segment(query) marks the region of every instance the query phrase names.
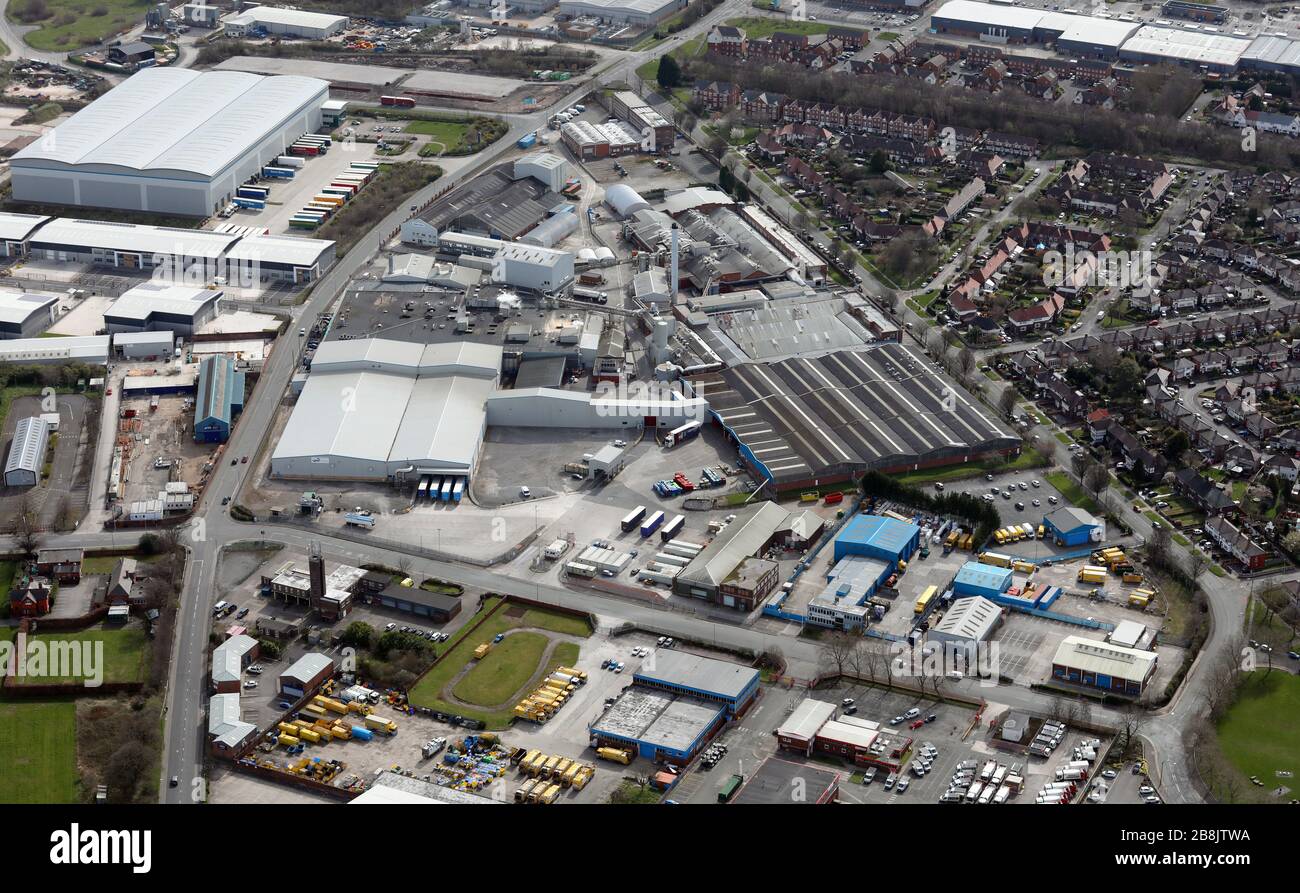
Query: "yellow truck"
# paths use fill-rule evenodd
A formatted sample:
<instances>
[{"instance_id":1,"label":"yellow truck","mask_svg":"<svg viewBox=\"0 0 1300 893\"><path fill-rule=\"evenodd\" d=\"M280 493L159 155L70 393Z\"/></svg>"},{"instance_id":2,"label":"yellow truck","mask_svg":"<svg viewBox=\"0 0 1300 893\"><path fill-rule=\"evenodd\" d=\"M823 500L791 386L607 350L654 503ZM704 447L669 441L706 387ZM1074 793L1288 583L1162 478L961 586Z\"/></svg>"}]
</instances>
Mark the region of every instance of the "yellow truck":
<instances>
[{"instance_id":1,"label":"yellow truck","mask_svg":"<svg viewBox=\"0 0 1300 893\"><path fill-rule=\"evenodd\" d=\"M972 533L966 533L961 540L961 549L965 551L973 551L975 547L975 541Z\"/></svg>"},{"instance_id":2,"label":"yellow truck","mask_svg":"<svg viewBox=\"0 0 1300 893\"><path fill-rule=\"evenodd\" d=\"M1146 608L1149 603L1150 597L1139 593L1137 590L1129 595L1128 603L1130 607L1141 608Z\"/></svg>"},{"instance_id":3,"label":"yellow truck","mask_svg":"<svg viewBox=\"0 0 1300 893\"><path fill-rule=\"evenodd\" d=\"M346 715L349 711L349 706L335 699L318 696L313 699L313 703L335 713L342 715Z\"/></svg>"},{"instance_id":4,"label":"yellow truck","mask_svg":"<svg viewBox=\"0 0 1300 893\"><path fill-rule=\"evenodd\" d=\"M625 765L629 765L632 760L632 755L630 751L617 748L607 747L601 747L597 749L597 754L600 758Z\"/></svg>"},{"instance_id":5,"label":"yellow truck","mask_svg":"<svg viewBox=\"0 0 1300 893\"><path fill-rule=\"evenodd\" d=\"M1014 571L1025 574L1031 574L1035 571L1036 567L1035 565L1029 562L1019 561L1015 561L1012 566Z\"/></svg>"},{"instance_id":6,"label":"yellow truck","mask_svg":"<svg viewBox=\"0 0 1300 893\"><path fill-rule=\"evenodd\" d=\"M486 656L490 651L492 647L492 643L483 643L476 647L473 653L474 660L480 660Z\"/></svg>"},{"instance_id":7,"label":"yellow truck","mask_svg":"<svg viewBox=\"0 0 1300 893\"><path fill-rule=\"evenodd\" d=\"M562 758L554 768L551 773L551 778L557 781L562 781L564 775L576 762L569 758Z\"/></svg>"},{"instance_id":8,"label":"yellow truck","mask_svg":"<svg viewBox=\"0 0 1300 893\"><path fill-rule=\"evenodd\" d=\"M304 728L299 731L298 736L301 739L306 740L312 743L320 743L321 739L321 736L319 732L310 728Z\"/></svg>"},{"instance_id":9,"label":"yellow truck","mask_svg":"<svg viewBox=\"0 0 1300 893\"><path fill-rule=\"evenodd\" d=\"M536 779L531 779L526 781L515 791L514 800L517 803L526 803L535 787L539 784L544 784Z\"/></svg>"},{"instance_id":10,"label":"yellow truck","mask_svg":"<svg viewBox=\"0 0 1300 893\"><path fill-rule=\"evenodd\" d=\"M557 668L557 672L575 677L579 680L579 684L585 684L588 680L588 674L586 671L570 667L561 666Z\"/></svg>"},{"instance_id":11,"label":"yellow truck","mask_svg":"<svg viewBox=\"0 0 1300 893\"><path fill-rule=\"evenodd\" d=\"M1122 578L1122 582L1126 584L1141 584L1143 581L1143 575L1135 572L1125 573Z\"/></svg>"},{"instance_id":12,"label":"yellow truck","mask_svg":"<svg viewBox=\"0 0 1300 893\"><path fill-rule=\"evenodd\" d=\"M552 755L545 762L541 770L541 776L545 778L550 778L554 773L555 768L560 762L562 758L558 755Z\"/></svg>"},{"instance_id":13,"label":"yellow truck","mask_svg":"<svg viewBox=\"0 0 1300 893\"><path fill-rule=\"evenodd\" d=\"M525 772L527 765L541 753L540 750L533 749L526 752L524 756L520 760L517 767L520 772Z\"/></svg>"},{"instance_id":14,"label":"yellow truck","mask_svg":"<svg viewBox=\"0 0 1300 893\"><path fill-rule=\"evenodd\" d=\"M539 752L528 764L524 769L528 774L535 777L540 773L542 767L545 763L547 759L547 755L543 753Z\"/></svg>"},{"instance_id":15,"label":"yellow truck","mask_svg":"<svg viewBox=\"0 0 1300 893\"><path fill-rule=\"evenodd\" d=\"M995 531L994 536L995 542L999 545L1003 545L1007 541L1007 537L1005 529L999 529Z\"/></svg>"},{"instance_id":16,"label":"yellow truck","mask_svg":"<svg viewBox=\"0 0 1300 893\"><path fill-rule=\"evenodd\" d=\"M537 802L542 805L546 805L553 804L561 792L561 785L552 783L545 790L538 798Z\"/></svg>"},{"instance_id":17,"label":"yellow truck","mask_svg":"<svg viewBox=\"0 0 1300 893\"><path fill-rule=\"evenodd\" d=\"M580 791L584 788L594 775L595 771L594 767L587 765L583 765L574 776L572 783L572 787L576 790Z\"/></svg>"},{"instance_id":18,"label":"yellow truck","mask_svg":"<svg viewBox=\"0 0 1300 893\"><path fill-rule=\"evenodd\" d=\"M989 552L979 553L978 560L982 564L1007 568L1011 567L1013 560L1010 556L1001 553Z\"/></svg>"},{"instance_id":19,"label":"yellow truck","mask_svg":"<svg viewBox=\"0 0 1300 893\"><path fill-rule=\"evenodd\" d=\"M566 787L572 786L577 775L584 768L582 764L573 760L564 772L560 779L561 784Z\"/></svg>"},{"instance_id":20,"label":"yellow truck","mask_svg":"<svg viewBox=\"0 0 1300 893\"><path fill-rule=\"evenodd\" d=\"M1045 536L1046 532L1045 525L1039 524L1036 530L1037 538L1042 540Z\"/></svg>"},{"instance_id":21,"label":"yellow truck","mask_svg":"<svg viewBox=\"0 0 1300 893\"><path fill-rule=\"evenodd\" d=\"M396 723L388 719L371 714L365 717L364 723L366 727L382 734L389 735L394 735L397 731L397 727Z\"/></svg>"},{"instance_id":22,"label":"yellow truck","mask_svg":"<svg viewBox=\"0 0 1300 893\"><path fill-rule=\"evenodd\" d=\"M1078 572L1077 578L1077 582L1092 584L1104 584L1106 581L1106 568L1091 565L1087 565Z\"/></svg>"},{"instance_id":23,"label":"yellow truck","mask_svg":"<svg viewBox=\"0 0 1300 893\"><path fill-rule=\"evenodd\" d=\"M957 545L961 535L960 531L955 529L948 534L944 541L945 548L952 549Z\"/></svg>"}]
</instances>

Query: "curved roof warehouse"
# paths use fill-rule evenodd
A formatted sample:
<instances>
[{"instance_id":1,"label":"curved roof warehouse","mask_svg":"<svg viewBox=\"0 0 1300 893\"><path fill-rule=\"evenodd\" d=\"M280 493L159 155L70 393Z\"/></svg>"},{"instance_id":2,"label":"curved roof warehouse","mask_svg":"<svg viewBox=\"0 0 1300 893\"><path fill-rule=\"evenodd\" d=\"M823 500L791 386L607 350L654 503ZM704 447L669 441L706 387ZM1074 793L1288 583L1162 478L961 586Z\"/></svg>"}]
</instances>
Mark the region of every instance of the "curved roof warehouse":
<instances>
[{"instance_id":1,"label":"curved roof warehouse","mask_svg":"<svg viewBox=\"0 0 1300 893\"><path fill-rule=\"evenodd\" d=\"M219 209L245 180L284 151L298 137L321 127L321 107L328 97L328 82L300 76L265 77L234 71L199 72L180 68L149 68L139 72L56 128L50 136L27 146L12 158L14 200L205 216Z\"/></svg>"}]
</instances>

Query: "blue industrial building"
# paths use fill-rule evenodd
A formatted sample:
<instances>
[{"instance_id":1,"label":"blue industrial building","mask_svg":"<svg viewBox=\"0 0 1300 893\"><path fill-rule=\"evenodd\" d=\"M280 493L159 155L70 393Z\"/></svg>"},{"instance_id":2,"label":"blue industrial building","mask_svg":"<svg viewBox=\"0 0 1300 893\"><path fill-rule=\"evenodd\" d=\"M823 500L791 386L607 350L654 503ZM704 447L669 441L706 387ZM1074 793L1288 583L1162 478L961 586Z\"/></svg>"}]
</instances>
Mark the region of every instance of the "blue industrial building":
<instances>
[{"instance_id":1,"label":"blue industrial building","mask_svg":"<svg viewBox=\"0 0 1300 893\"><path fill-rule=\"evenodd\" d=\"M997 602L1010 587L1012 583L1012 572L1010 568L1005 568L974 562L966 562L955 577L953 588L954 597L981 596Z\"/></svg>"},{"instance_id":2,"label":"blue industrial building","mask_svg":"<svg viewBox=\"0 0 1300 893\"><path fill-rule=\"evenodd\" d=\"M752 668L672 650L660 649L633 678L633 682L603 714L588 727L593 746L609 746L632 750L636 755L652 761L684 764L694 757L728 722L741 714L753 703L758 690L759 674Z\"/></svg>"},{"instance_id":3,"label":"blue industrial building","mask_svg":"<svg viewBox=\"0 0 1300 893\"><path fill-rule=\"evenodd\" d=\"M204 359L200 367L194 418L194 439L199 442L223 443L228 440L235 415L242 411L245 386L245 372L235 370L234 362L229 356L215 355Z\"/></svg>"},{"instance_id":4,"label":"blue industrial building","mask_svg":"<svg viewBox=\"0 0 1300 893\"><path fill-rule=\"evenodd\" d=\"M892 573L899 561L909 559L919 547L920 529L916 524L878 515L858 515L846 522L835 539L833 557L837 562L846 556L855 555L879 559L890 565Z\"/></svg>"},{"instance_id":5,"label":"blue industrial building","mask_svg":"<svg viewBox=\"0 0 1300 893\"><path fill-rule=\"evenodd\" d=\"M1084 510L1072 507L1062 507L1044 516L1043 521L1046 536L1061 546L1076 546L1103 542L1105 535L1105 524Z\"/></svg>"}]
</instances>

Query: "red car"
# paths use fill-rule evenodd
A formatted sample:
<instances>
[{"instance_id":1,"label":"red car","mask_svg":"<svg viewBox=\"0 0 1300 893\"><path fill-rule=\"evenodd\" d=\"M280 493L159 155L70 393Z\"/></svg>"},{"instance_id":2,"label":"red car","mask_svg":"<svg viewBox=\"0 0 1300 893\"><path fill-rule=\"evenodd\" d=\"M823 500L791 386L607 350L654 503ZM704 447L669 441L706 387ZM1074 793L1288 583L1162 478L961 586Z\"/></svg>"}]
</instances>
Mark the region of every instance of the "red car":
<instances>
[{"instance_id":1,"label":"red car","mask_svg":"<svg viewBox=\"0 0 1300 893\"><path fill-rule=\"evenodd\" d=\"M910 723L909 728L913 730L917 729L923 726L926 722L922 719L917 719Z\"/></svg>"}]
</instances>

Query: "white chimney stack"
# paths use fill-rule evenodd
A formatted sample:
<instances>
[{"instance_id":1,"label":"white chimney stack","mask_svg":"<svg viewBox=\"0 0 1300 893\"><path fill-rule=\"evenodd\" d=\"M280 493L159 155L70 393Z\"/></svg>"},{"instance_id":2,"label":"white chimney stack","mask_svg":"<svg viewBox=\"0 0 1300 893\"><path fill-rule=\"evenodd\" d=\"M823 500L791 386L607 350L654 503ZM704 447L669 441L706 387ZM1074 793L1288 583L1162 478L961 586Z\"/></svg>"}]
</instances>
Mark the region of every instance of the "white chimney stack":
<instances>
[{"instance_id":1,"label":"white chimney stack","mask_svg":"<svg viewBox=\"0 0 1300 893\"><path fill-rule=\"evenodd\" d=\"M671 228L671 263L670 286L670 303L675 302L679 288L679 226L674 222Z\"/></svg>"}]
</instances>

